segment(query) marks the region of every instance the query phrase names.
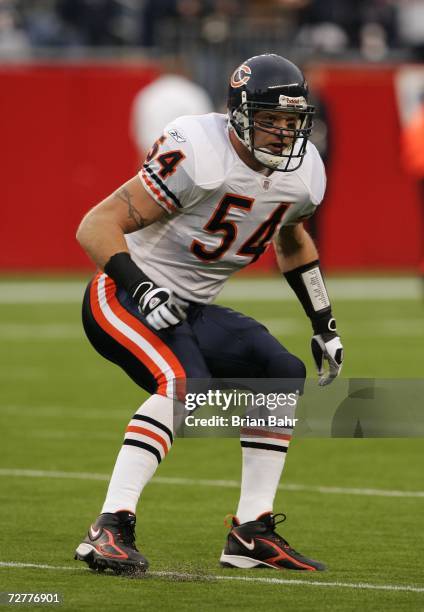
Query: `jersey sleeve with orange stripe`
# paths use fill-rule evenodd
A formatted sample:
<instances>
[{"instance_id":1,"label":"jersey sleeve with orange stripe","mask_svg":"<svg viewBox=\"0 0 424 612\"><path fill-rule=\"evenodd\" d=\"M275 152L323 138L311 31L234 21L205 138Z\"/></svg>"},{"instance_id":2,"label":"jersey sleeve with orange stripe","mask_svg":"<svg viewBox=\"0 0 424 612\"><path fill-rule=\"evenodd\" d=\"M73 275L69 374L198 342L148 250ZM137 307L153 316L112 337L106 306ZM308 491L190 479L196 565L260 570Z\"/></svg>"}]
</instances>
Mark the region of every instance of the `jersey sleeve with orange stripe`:
<instances>
[{"instance_id":1,"label":"jersey sleeve with orange stripe","mask_svg":"<svg viewBox=\"0 0 424 612\"><path fill-rule=\"evenodd\" d=\"M210 143L210 136L205 132L200 121L195 121L203 116L183 116L167 125L162 136L156 141L148 154L145 162L139 173L143 185L152 198L168 213L182 212L186 209L195 206L205 192L215 188L224 181L224 171L222 162L217 154L216 150Z\"/></svg>"},{"instance_id":2,"label":"jersey sleeve with orange stripe","mask_svg":"<svg viewBox=\"0 0 424 612\"><path fill-rule=\"evenodd\" d=\"M144 187L151 197L169 214L182 209L189 198L194 186L192 176L193 157L190 144L186 142L171 141L171 135L160 137L153 146L139 173L140 178ZM174 137L183 140L182 135Z\"/></svg>"}]
</instances>

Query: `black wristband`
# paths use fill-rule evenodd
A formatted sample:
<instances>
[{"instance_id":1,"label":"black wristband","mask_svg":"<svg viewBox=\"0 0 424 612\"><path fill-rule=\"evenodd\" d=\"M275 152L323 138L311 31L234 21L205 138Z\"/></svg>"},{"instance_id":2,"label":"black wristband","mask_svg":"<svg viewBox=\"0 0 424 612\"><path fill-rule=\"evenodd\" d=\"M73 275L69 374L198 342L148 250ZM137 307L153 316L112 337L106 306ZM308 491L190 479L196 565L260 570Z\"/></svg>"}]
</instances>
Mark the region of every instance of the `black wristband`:
<instances>
[{"instance_id":1,"label":"black wristband","mask_svg":"<svg viewBox=\"0 0 424 612\"><path fill-rule=\"evenodd\" d=\"M104 267L105 273L113 279L118 286L126 290L130 296L137 300L148 290L154 287L155 285L134 262L128 252L120 252L111 257ZM143 284L143 291L138 295L138 290Z\"/></svg>"},{"instance_id":2,"label":"black wristband","mask_svg":"<svg viewBox=\"0 0 424 612\"><path fill-rule=\"evenodd\" d=\"M297 296L311 322L315 334L336 333L336 323L333 317L330 303L322 276L318 259L288 272L284 273L285 278Z\"/></svg>"}]
</instances>

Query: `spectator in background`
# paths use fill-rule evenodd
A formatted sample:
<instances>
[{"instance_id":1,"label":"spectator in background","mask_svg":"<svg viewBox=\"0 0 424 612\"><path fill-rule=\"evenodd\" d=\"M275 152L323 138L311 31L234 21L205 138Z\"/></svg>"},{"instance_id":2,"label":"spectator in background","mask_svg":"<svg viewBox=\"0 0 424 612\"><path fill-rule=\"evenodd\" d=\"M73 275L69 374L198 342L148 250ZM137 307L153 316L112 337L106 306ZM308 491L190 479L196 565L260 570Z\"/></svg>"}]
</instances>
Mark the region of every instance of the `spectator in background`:
<instances>
[{"instance_id":1,"label":"spectator in background","mask_svg":"<svg viewBox=\"0 0 424 612\"><path fill-rule=\"evenodd\" d=\"M396 0L397 12L397 26L399 33L400 42L405 46L409 47L413 54L415 59L419 61L424 61L424 4L423 0Z\"/></svg>"},{"instance_id":2,"label":"spectator in background","mask_svg":"<svg viewBox=\"0 0 424 612\"><path fill-rule=\"evenodd\" d=\"M0 57L17 57L26 54L30 46L28 38L24 30L19 27L19 16L17 10L17 2L10 0L0 0Z\"/></svg>"},{"instance_id":3,"label":"spectator in background","mask_svg":"<svg viewBox=\"0 0 424 612\"><path fill-rule=\"evenodd\" d=\"M359 30L361 23L361 14L363 5L366 0L330 0L323 1L319 0L310 0L302 12L301 18L302 22L308 29L314 41L325 50L330 43L336 48L338 47L343 48L349 46L358 46L359 38Z\"/></svg>"},{"instance_id":4,"label":"spectator in background","mask_svg":"<svg viewBox=\"0 0 424 612\"><path fill-rule=\"evenodd\" d=\"M123 4L118 0L57 0L57 13L69 29L73 30L81 45L94 46L110 46L122 44L122 39L120 27L123 8Z\"/></svg>"},{"instance_id":5,"label":"spectator in background","mask_svg":"<svg viewBox=\"0 0 424 612\"><path fill-rule=\"evenodd\" d=\"M140 44L145 47L158 46L158 41L159 29L164 22L171 19L177 22L199 18L207 9L206 5L211 3L198 0L145 0L142 11L140 40Z\"/></svg>"},{"instance_id":6,"label":"spectator in background","mask_svg":"<svg viewBox=\"0 0 424 612\"><path fill-rule=\"evenodd\" d=\"M79 40L78 35L69 30L56 11L57 5L57 0L33 0L29 3L22 0L20 4L20 9L26 32L33 47L60 47L69 46L73 44L79 44Z\"/></svg>"},{"instance_id":7,"label":"spectator in background","mask_svg":"<svg viewBox=\"0 0 424 612\"><path fill-rule=\"evenodd\" d=\"M337 55L350 49L358 49L365 58L372 61L381 60L387 54L389 45L393 45L396 41L395 22L395 12L392 0L327 0L308 0L300 14L300 29L297 39L298 43L331 55ZM291 0L280 0L285 3Z\"/></svg>"},{"instance_id":8,"label":"spectator in background","mask_svg":"<svg viewBox=\"0 0 424 612\"><path fill-rule=\"evenodd\" d=\"M140 91L136 96L133 103L131 114L131 134L139 153L139 161L143 160L147 152L155 141L159 138L165 126L177 117L185 115L199 115L208 113L213 111L212 101L204 89L187 78L179 74L164 74Z\"/></svg>"},{"instance_id":9,"label":"spectator in background","mask_svg":"<svg viewBox=\"0 0 424 612\"><path fill-rule=\"evenodd\" d=\"M408 173L412 175L417 180L422 202L422 207L421 216L423 225L421 235L424 236L424 90L422 90L420 100L420 105L403 129L402 134L402 153L404 165ZM421 251L421 260L419 266L419 272L424 281L424 240Z\"/></svg>"},{"instance_id":10,"label":"spectator in background","mask_svg":"<svg viewBox=\"0 0 424 612\"><path fill-rule=\"evenodd\" d=\"M396 25L396 11L393 0L375 0L372 2L368 2L363 6L362 23L359 34L359 44L361 53L366 60L375 61L382 60L388 54L389 50L397 45L398 39Z\"/></svg>"}]
</instances>

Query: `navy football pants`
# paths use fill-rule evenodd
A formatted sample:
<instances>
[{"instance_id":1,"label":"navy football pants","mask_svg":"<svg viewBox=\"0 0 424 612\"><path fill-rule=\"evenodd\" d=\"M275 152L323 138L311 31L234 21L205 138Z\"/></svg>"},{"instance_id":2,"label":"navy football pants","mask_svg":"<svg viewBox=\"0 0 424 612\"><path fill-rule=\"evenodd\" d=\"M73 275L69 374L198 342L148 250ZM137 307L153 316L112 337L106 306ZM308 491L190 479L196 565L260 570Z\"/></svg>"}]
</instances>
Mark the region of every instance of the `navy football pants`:
<instances>
[{"instance_id":1,"label":"navy football pants","mask_svg":"<svg viewBox=\"0 0 424 612\"><path fill-rule=\"evenodd\" d=\"M117 288L113 280L105 274L99 272L88 285L83 304L83 325L88 338L94 347L102 356L118 365L141 387L151 393L156 393L172 397L175 380L222 378L255 378L296 379L301 382L305 377L305 367L302 361L287 351L268 331L264 326L253 319L223 306L191 304L188 310L187 320L176 327L158 331L151 329L126 292Z\"/></svg>"}]
</instances>

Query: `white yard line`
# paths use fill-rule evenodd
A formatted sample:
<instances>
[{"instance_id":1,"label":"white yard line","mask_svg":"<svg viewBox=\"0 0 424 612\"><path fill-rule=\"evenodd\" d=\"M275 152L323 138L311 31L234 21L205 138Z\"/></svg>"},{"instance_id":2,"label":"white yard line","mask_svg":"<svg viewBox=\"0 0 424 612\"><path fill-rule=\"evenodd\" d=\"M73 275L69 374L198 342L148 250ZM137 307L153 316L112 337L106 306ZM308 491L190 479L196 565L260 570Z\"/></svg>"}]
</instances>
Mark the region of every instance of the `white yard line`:
<instances>
[{"instance_id":1,"label":"white yard line","mask_svg":"<svg viewBox=\"0 0 424 612\"><path fill-rule=\"evenodd\" d=\"M41 470L19 469L0 469L0 476L22 477L39 478L52 478L67 479L90 480L104 481L109 479L111 475L104 474L80 472L52 471Z\"/></svg>"},{"instance_id":2,"label":"white yard line","mask_svg":"<svg viewBox=\"0 0 424 612\"><path fill-rule=\"evenodd\" d=\"M63 429L65 430L46 430L48 431L41 430L31 431L30 436L32 438L51 439L55 440L62 439L81 439L81 431L75 430L75 431ZM93 431L89 433L91 439L115 441L119 443L122 438L122 433L110 433L99 431L100 432Z\"/></svg>"},{"instance_id":3,"label":"white yard line","mask_svg":"<svg viewBox=\"0 0 424 612\"><path fill-rule=\"evenodd\" d=\"M19 342L38 341L50 341L67 340L86 341L84 332L81 324L65 324L27 322L23 323L6 323L0 324L0 340ZM400 318L392 318L363 324L360 329L347 327L344 333L344 337L359 336L366 338L375 337L402 337L407 336L416 337L424 335L423 319L417 318L407 320ZM302 319L276 317L260 319L272 334L288 336L297 335L307 330L306 323Z\"/></svg>"},{"instance_id":4,"label":"white yard line","mask_svg":"<svg viewBox=\"0 0 424 612\"><path fill-rule=\"evenodd\" d=\"M327 282L329 291L333 299L366 300L376 300L397 299L402 300L419 299L423 296L419 277L394 277L334 278L328 277ZM27 281L0 281L0 303L6 304L33 303L70 303L81 302L86 285L86 281ZM295 296L286 283L282 282L279 277L265 279L247 278L231 279L225 286L219 297L220 301L235 300L249 301L296 300Z\"/></svg>"},{"instance_id":5,"label":"white yard line","mask_svg":"<svg viewBox=\"0 0 424 612\"><path fill-rule=\"evenodd\" d=\"M318 493L323 494L336 494L383 497L410 498L424 498L424 491L413 491L389 490L370 488L339 487L310 485L288 483L279 486L280 489L289 491ZM111 475L95 473L41 470L0 468L0 476L19 477L44 478L108 481ZM194 479L179 477L154 477L151 482L154 484L164 484L176 486L197 486L231 488L239 488L240 484L237 480Z\"/></svg>"},{"instance_id":6,"label":"white yard line","mask_svg":"<svg viewBox=\"0 0 424 612\"><path fill-rule=\"evenodd\" d=\"M350 328L347 325L343 332L343 338L358 337L368 338L373 337L401 337L408 336L416 338L424 335L423 318L406 319L400 318L391 318L377 321L361 323L360 330L357 325ZM296 335L306 331L306 324L301 318L297 319L291 318L270 318L260 319L261 323L266 326L270 333L276 335L280 334L285 336Z\"/></svg>"},{"instance_id":7,"label":"white yard line","mask_svg":"<svg viewBox=\"0 0 424 612\"><path fill-rule=\"evenodd\" d=\"M81 339L85 338L84 332L81 324L65 324L51 323L47 324L33 323L4 323L0 325L0 339L20 341L26 342L33 339L52 340L56 341L59 339Z\"/></svg>"},{"instance_id":8,"label":"white yard line","mask_svg":"<svg viewBox=\"0 0 424 612\"><path fill-rule=\"evenodd\" d=\"M330 295L333 300L379 300L396 299L405 300L422 298L422 288L419 277L403 277L391 278L387 277L337 278L326 277L326 284ZM271 301L288 300L297 300L287 284L279 278L257 279L235 279L227 283L219 297L223 300Z\"/></svg>"},{"instance_id":9,"label":"white yard line","mask_svg":"<svg viewBox=\"0 0 424 612\"><path fill-rule=\"evenodd\" d=\"M0 303L8 304L47 303L70 303L81 302L88 279L86 283L80 281L66 281L62 282L54 281L8 281L0 282Z\"/></svg>"},{"instance_id":10,"label":"white yard line","mask_svg":"<svg viewBox=\"0 0 424 612\"><path fill-rule=\"evenodd\" d=\"M106 405L103 410L91 409L91 407L76 409L64 405L34 406L27 404L6 404L0 407L0 411L3 417L6 414L13 414L17 412L21 413L26 416L33 416L36 410L37 417L49 417L68 418L99 419L120 419L124 418L130 419L133 413L129 408L129 410L107 407ZM43 373L43 368L34 368L34 372L28 367L28 375L39 376ZM12 373L6 370L4 377L7 381ZM3 373L0 371L0 381Z\"/></svg>"},{"instance_id":11,"label":"white yard line","mask_svg":"<svg viewBox=\"0 0 424 612\"><path fill-rule=\"evenodd\" d=\"M341 588L346 588L360 590L373 590L413 592L420 593L424 593L424 587L420 587L412 585L380 584L360 583L330 582L296 579L271 578L261 577L239 576L229 576L209 574L194 574L183 572L155 571L148 571L146 576L161 577L184 580L205 581L238 581L250 583L256 583L280 585L282 584L289 586L293 585L300 586L304 585L318 587ZM60 566L55 566L44 564L0 561L0 567L6 568L25 569L29 568L36 569L46 569L60 571L88 571L82 567Z\"/></svg>"}]
</instances>

